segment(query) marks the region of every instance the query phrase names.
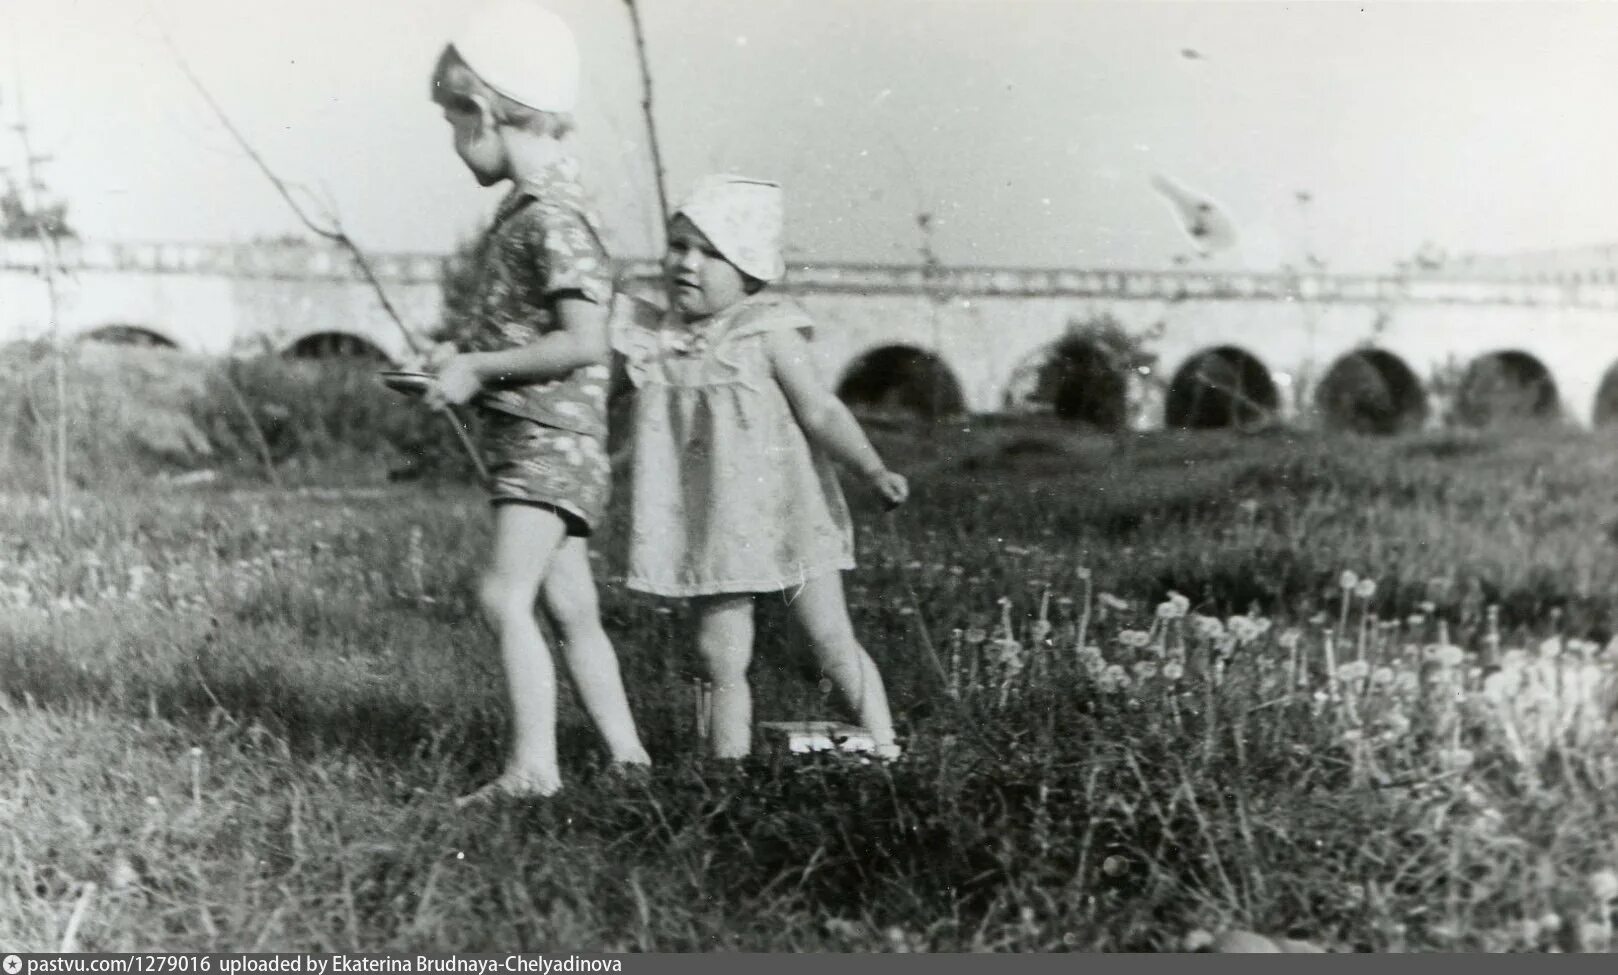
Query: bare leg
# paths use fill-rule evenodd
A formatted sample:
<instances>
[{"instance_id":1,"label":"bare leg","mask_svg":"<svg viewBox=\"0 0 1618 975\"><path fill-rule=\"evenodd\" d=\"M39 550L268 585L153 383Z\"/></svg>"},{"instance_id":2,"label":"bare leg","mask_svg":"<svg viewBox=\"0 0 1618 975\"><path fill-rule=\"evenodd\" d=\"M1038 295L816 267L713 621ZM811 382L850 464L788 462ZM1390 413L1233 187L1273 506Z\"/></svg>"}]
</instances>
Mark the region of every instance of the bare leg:
<instances>
[{"instance_id":1,"label":"bare leg","mask_svg":"<svg viewBox=\"0 0 1618 975\"><path fill-rule=\"evenodd\" d=\"M713 685L710 719L710 729L713 752L717 758L743 758L749 754L751 746L752 704L747 675L754 639L754 605L752 595L725 595L697 599L697 645Z\"/></svg>"},{"instance_id":2,"label":"bare leg","mask_svg":"<svg viewBox=\"0 0 1618 975\"><path fill-rule=\"evenodd\" d=\"M571 536L562 543L541 589L542 604L557 629L567 667L587 711L607 744L615 763L639 765L651 764L640 739L626 698L617 657L600 621L598 598L585 539Z\"/></svg>"},{"instance_id":3,"label":"bare leg","mask_svg":"<svg viewBox=\"0 0 1618 975\"><path fill-rule=\"evenodd\" d=\"M533 610L540 585L566 532L562 520L549 509L523 504L500 504L495 506L494 552L491 562L479 582L478 596L482 611L497 635L504 663L513 714L514 740L511 754L499 779L460 801L476 801L504 794L550 795L562 788L556 750L556 689L553 663Z\"/></svg>"},{"instance_id":4,"label":"bare leg","mask_svg":"<svg viewBox=\"0 0 1618 975\"><path fill-rule=\"evenodd\" d=\"M840 573L832 572L810 580L799 589L791 603L793 615L811 646L820 666L854 709L861 723L875 738L880 755L897 756L895 732L883 681L874 662L855 637L847 607Z\"/></svg>"}]
</instances>

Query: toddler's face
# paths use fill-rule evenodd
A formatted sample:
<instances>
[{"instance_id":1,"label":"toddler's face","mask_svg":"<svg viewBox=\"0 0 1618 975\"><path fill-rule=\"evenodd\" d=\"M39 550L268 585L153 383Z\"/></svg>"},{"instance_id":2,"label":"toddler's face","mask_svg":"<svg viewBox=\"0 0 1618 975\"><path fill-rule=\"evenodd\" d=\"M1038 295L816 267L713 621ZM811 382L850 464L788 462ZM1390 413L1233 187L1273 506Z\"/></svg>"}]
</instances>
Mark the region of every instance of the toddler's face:
<instances>
[{"instance_id":1,"label":"toddler's face","mask_svg":"<svg viewBox=\"0 0 1618 975\"><path fill-rule=\"evenodd\" d=\"M489 186L507 177L507 162L504 146L500 139L492 115L486 107L470 98L453 94L442 102L443 116L452 128L452 139L455 152L482 186Z\"/></svg>"},{"instance_id":2,"label":"toddler's face","mask_svg":"<svg viewBox=\"0 0 1618 975\"><path fill-rule=\"evenodd\" d=\"M729 307L747 296L746 280L742 272L724 258L708 239L692 222L678 215L670 224L668 250L664 264L672 302L687 321L708 317Z\"/></svg>"}]
</instances>

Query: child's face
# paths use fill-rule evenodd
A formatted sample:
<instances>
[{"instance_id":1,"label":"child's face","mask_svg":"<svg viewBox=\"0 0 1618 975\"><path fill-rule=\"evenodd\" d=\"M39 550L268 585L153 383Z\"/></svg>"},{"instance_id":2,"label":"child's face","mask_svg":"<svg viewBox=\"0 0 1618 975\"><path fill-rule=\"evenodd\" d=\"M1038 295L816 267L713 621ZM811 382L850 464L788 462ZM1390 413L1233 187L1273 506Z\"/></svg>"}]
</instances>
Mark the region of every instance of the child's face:
<instances>
[{"instance_id":1,"label":"child's face","mask_svg":"<svg viewBox=\"0 0 1618 975\"><path fill-rule=\"evenodd\" d=\"M724 258L703 233L690 220L678 215L670 224L668 250L664 264L673 304L687 321L708 317L725 309L748 296L746 279L741 271Z\"/></svg>"},{"instance_id":2,"label":"child's face","mask_svg":"<svg viewBox=\"0 0 1618 975\"><path fill-rule=\"evenodd\" d=\"M490 186L506 178L508 174L508 162L504 145L488 105L470 97L451 95L442 102L443 116L452 128L452 138L455 152L471 172L481 186Z\"/></svg>"}]
</instances>

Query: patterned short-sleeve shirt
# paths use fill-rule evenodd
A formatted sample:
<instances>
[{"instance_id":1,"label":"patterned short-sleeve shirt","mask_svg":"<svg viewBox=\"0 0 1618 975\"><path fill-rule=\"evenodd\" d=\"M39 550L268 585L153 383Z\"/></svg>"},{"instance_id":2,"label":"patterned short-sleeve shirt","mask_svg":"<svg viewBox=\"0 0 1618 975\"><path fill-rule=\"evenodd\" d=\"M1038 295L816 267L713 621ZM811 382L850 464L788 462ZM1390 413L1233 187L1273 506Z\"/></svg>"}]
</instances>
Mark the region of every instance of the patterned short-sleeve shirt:
<instances>
[{"instance_id":1,"label":"patterned short-sleeve shirt","mask_svg":"<svg viewBox=\"0 0 1618 975\"><path fill-rule=\"evenodd\" d=\"M468 320L455 323L455 340L464 351L489 352L519 348L562 328L554 301L560 297L582 298L608 307L613 291L612 274L599 223L585 199L575 159L563 158L516 185L500 206L478 249L475 265L476 281ZM479 397L479 405L576 433L600 437L606 434L606 404L610 374L606 363L581 368L563 377L529 385L490 390Z\"/></svg>"}]
</instances>

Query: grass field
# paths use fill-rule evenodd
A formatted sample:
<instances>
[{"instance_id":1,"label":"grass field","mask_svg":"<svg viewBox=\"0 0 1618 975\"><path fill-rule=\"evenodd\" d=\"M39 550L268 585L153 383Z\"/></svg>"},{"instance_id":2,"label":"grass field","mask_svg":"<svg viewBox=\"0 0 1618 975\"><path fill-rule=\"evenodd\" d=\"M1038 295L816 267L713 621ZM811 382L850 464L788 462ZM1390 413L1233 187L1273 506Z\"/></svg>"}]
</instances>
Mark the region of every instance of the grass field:
<instances>
[{"instance_id":1,"label":"grass field","mask_svg":"<svg viewBox=\"0 0 1618 975\"><path fill-rule=\"evenodd\" d=\"M913 474L914 503L890 519L857 497L861 567L847 578L857 627L886 674L908 755L892 767L767 755L730 769L699 757L681 609L627 593L602 568L606 617L657 772L644 784L599 775L603 754L565 690L562 748L569 787L558 799L460 814L450 800L498 769L506 715L498 661L470 600L488 521L476 493L449 483L273 492L246 480L201 488L80 491L60 543L42 497L17 492L0 501L0 892L0 943L19 950L731 950L1179 950L1193 934L1237 926L1305 937L1339 950L1607 950L1618 888L1618 655L1618 444L1575 432L1357 440L1283 434L1089 438L1036 424L876 430L895 467ZM760 719L843 716L783 634L780 608L765 600L755 674Z\"/></svg>"}]
</instances>

